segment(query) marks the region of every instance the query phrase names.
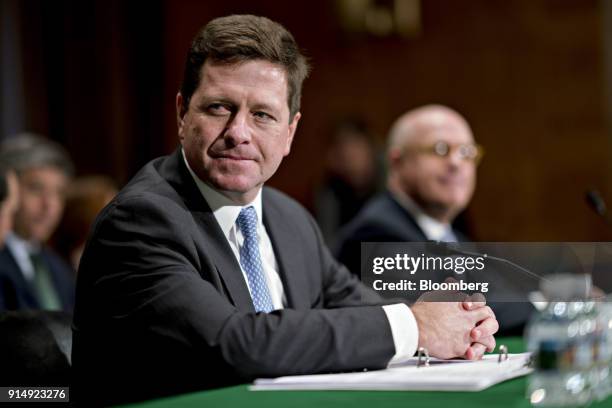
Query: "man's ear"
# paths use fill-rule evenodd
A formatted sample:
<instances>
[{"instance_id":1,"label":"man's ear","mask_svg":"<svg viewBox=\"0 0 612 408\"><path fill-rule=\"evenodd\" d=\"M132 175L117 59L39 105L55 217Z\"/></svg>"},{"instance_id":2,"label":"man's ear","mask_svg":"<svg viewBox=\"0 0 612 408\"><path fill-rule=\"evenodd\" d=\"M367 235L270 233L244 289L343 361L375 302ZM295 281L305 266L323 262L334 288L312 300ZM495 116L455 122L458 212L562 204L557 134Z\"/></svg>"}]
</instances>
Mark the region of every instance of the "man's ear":
<instances>
[{"instance_id":1,"label":"man's ear","mask_svg":"<svg viewBox=\"0 0 612 408\"><path fill-rule=\"evenodd\" d=\"M389 168L394 168L398 165L402 158L403 153L401 148L393 147L395 148L390 148L387 153L387 160L389 164Z\"/></svg>"},{"instance_id":2,"label":"man's ear","mask_svg":"<svg viewBox=\"0 0 612 408\"><path fill-rule=\"evenodd\" d=\"M179 137L182 142L183 138L183 132L184 120L184 116L187 110L187 106L184 106L184 99L181 93L179 91L176 96L176 116L178 132Z\"/></svg>"},{"instance_id":3,"label":"man's ear","mask_svg":"<svg viewBox=\"0 0 612 408\"><path fill-rule=\"evenodd\" d=\"M292 143L297 129L298 123L301 117L301 113L297 112L294 116L290 124L288 129L289 133L285 148L284 155L285 156L287 156L290 152Z\"/></svg>"}]
</instances>

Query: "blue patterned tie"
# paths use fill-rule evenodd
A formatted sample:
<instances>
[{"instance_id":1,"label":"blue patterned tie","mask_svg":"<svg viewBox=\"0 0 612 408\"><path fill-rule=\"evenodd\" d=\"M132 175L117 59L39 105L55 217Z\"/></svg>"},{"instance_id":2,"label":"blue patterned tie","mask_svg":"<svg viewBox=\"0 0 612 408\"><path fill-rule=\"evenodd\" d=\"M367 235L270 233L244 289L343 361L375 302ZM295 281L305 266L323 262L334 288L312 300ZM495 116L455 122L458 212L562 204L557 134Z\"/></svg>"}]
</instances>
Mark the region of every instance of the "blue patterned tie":
<instances>
[{"instance_id":1,"label":"blue patterned tie","mask_svg":"<svg viewBox=\"0 0 612 408\"><path fill-rule=\"evenodd\" d=\"M253 302L256 311L270 312L274 309L271 297L266 283L259 251L259 241L257 233L257 214L253 206L249 206L241 210L237 220L237 224L243 234L244 240L242 247L240 249L240 263L247 276Z\"/></svg>"}]
</instances>

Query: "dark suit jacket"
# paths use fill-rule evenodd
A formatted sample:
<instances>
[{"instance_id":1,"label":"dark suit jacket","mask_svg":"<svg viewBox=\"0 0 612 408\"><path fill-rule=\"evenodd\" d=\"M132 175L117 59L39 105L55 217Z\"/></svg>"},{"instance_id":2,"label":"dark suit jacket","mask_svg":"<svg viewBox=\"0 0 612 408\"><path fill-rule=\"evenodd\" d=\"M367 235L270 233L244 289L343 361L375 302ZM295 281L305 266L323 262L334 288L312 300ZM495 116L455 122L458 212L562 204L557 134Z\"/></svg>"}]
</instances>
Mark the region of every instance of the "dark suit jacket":
<instances>
[{"instance_id":1,"label":"dark suit jacket","mask_svg":"<svg viewBox=\"0 0 612 408\"><path fill-rule=\"evenodd\" d=\"M370 200L353 220L344 228L340 231L337 247L335 251L338 260L356 275L360 275L361 242L423 242L429 240L418 225L412 215L387 191ZM452 230L459 241L467 241L466 237L457 230Z\"/></svg>"},{"instance_id":2,"label":"dark suit jacket","mask_svg":"<svg viewBox=\"0 0 612 408\"><path fill-rule=\"evenodd\" d=\"M5 310L39 309L40 305L36 297L34 289L24 276L9 249L5 246L0 252L0 311ZM41 257L49 269L54 287L57 292L62 305L63 310L71 313L74 305L74 273L70 267L56 255L44 247L41 252Z\"/></svg>"},{"instance_id":3,"label":"dark suit jacket","mask_svg":"<svg viewBox=\"0 0 612 408\"><path fill-rule=\"evenodd\" d=\"M359 277L361 273L361 242L422 242L428 240L416 222L413 216L387 191L374 198L368 203L364 207L354 220L341 230L336 251L337 259ZM521 335L525 325L534 310L533 306L526 302L498 302L489 304L495 312L500 328L498 335L506 336L511 335ZM454 233L460 242L465 242L469 241L465 235L453 228Z\"/></svg>"},{"instance_id":4,"label":"dark suit jacket","mask_svg":"<svg viewBox=\"0 0 612 408\"><path fill-rule=\"evenodd\" d=\"M263 220L272 241L288 303L287 308L269 313L255 313L246 283L231 248L177 151L173 155L155 160L145 166L98 217L83 256L78 276L73 341L73 361L76 378L82 382L74 389L82 399L106 398L105 402L126 401L250 381L257 377L272 377L281 375L384 368L395 352L388 320L379 304L383 301L334 260L325 246L315 222L301 206L278 191L266 188L263 192Z\"/></svg>"}]
</instances>

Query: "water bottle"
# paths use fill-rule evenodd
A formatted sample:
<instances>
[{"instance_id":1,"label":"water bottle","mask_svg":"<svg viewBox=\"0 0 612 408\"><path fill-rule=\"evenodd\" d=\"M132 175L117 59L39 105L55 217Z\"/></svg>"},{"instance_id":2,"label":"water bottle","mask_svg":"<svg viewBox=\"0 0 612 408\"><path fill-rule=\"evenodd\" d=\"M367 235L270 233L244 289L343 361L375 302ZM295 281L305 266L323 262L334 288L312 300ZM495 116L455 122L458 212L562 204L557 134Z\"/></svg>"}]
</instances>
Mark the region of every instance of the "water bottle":
<instances>
[{"instance_id":1,"label":"water bottle","mask_svg":"<svg viewBox=\"0 0 612 408\"><path fill-rule=\"evenodd\" d=\"M603 400L609 396L612 392L612 377L611 373L612 357L612 297L608 296L604 301L596 303L598 324L597 331L597 340L596 359L598 367L598 387L594 397L599 401Z\"/></svg>"},{"instance_id":2,"label":"water bottle","mask_svg":"<svg viewBox=\"0 0 612 408\"><path fill-rule=\"evenodd\" d=\"M528 350L533 353L535 361L535 370L528 380L528 397L533 406L554 407L567 407L585 405L591 400L591 390L589 383L592 358L589 352L593 348L589 343L590 339L589 323L584 321L584 302L553 301L549 303L545 310L535 315L527 326L526 333Z\"/></svg>"},{"instance_id":3,"label":"water bottle","mask_svg":"<svg viewBox=\"0 0 612 408\"><path fill-rule=\"evenodd\" d=\"M571 302L570 304L574 309L574 323L578 332L575 338L575 351L573 367L574 371L577 372L585 383L585 388L582 393L581 403L585 404L591 401L596 395L599 389L599 384L598 359L597 352L598 348L597 315L594 301L590 300Z\"/></svg>"}]
</instances>

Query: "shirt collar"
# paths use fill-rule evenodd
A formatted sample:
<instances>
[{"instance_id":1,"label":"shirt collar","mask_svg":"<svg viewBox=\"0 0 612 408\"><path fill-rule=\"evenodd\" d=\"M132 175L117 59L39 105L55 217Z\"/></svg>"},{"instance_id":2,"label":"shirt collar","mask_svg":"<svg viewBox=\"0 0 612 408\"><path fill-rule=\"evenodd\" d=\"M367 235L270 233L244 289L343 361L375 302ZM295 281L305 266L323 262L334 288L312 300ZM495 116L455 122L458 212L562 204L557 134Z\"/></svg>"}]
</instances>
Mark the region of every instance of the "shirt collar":
<instances>
[{"instance_id":1,"label":"shirt collar","mask_svg":"<svg viewBox=\"0 0 612 408\"><path fill-rule=\"evenodd\" d=\"M14 232L9 232L6 238L6 243L11 249L19 251L24 251L28 253L28 254L40 252L41 248L39 244L35 242L29 241L22 238Z\"/></svg>"},{"instance_id":2,"label":"shirt collar","mask_svg":"<svg viewBox=\"0 0 612 408\"><path fill-rule=\"evenodd\" d=\"M238 205L200 179L192 170L187 160L183 149L181 149L182 156L185 164L196 184L199 190L210 207L215 217L225 236L229 237L231 231L235 224L241 210L246 207L253 206L257 214L258 227L262 225L262 189L260 188L254 200L250 203L243 206Z\"/></svg>"},{"instance_id":3,"label":"shirt collar","mask_svg":"<svg viewBox=\"0 0 612 408\"><path fill-rule=\"evenodd\" d=\"M395 191L391 193L401 206L413 216L418 226L419 226L428 240L440 241L450 233L452 233L452 226L448 223L441 222L425 213L414 201L413 199L403 192L397 192Z\"/></svg>"},{"instance_id":4,"label":"shirt collar","mask_svg":"<svg viewBox=\"0 0 612 408\"><path fill-rule=\"evenodd\" d=\"M26 279L30 280L34 278L35 273L30 256L34 253L39 253L41 249L40 244L30 242L20 237L14 233L8 233L6 240L6 246L17 264L19 269Z\"/></svg>"}]
</instances>

